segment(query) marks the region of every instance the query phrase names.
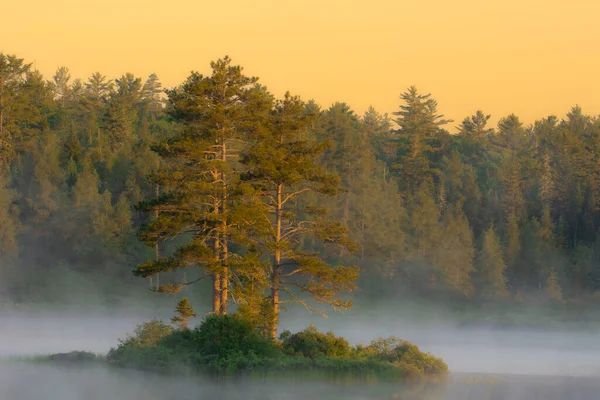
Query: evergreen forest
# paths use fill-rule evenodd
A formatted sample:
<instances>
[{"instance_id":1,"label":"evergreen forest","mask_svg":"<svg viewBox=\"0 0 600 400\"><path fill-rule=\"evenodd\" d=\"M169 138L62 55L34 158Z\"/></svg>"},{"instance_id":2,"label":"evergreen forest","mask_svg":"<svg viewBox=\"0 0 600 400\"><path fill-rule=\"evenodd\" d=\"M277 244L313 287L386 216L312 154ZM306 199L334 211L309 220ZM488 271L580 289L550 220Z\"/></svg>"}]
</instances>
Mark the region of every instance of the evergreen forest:
<instances>
[{"instance_id":1,"label":"evergreen forest","mask_svg":"<svg viewBox=\"0 0 600 400\"><path fill-rule=\"evenodd\" d=\"M362 115L342 101L326 107L288 93L279 98L227 57L215 61L173 88L163 88L158 76L139 77L127 73L113 80L98 72L83 80L72 77L67 67L60 67L52 77L44 77L27 60L0 52L0 294L13 303L59 302L96 293L109 300L144 292L181 293L200 300L218 315L233 307L253 318L266 333L275 336L279 308L292 301L312 310L348 309L357 298L396 301L408 297L460 302L557 303L591 303L600 300L600 119L575 106L563 117L549 116L527 125L516 115L503 116L495 127L484 110L458 121L447 120L434 97L411 86L398 96L398 109L389 115L370 108Z\"/></svg>"}]
</instances>

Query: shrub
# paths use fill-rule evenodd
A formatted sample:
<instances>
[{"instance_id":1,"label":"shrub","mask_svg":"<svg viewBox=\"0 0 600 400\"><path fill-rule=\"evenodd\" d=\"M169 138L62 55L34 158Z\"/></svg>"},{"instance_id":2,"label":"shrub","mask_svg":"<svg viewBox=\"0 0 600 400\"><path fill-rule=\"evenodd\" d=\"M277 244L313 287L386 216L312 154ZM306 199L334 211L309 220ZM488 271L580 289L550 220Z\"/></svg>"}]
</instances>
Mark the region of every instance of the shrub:
<instances>
[{"instance_id":1,"label":"shrub","mask_svg":"<svg viewBox=\"0 0 600 400\"><path fill-rule=\"evenodd\" d=\"M324 333L318 332L315 326L311 325L307 329L291 335L288 331L283 332L280 337L282 341L282 348L285 353L291 355L301 355L305 357L313 359L325 357L344 358L348 357L351 353L351 348L348 342L343 337L337 337L331 332Z\"/></svg>"},{"instance_id":2,"label":"shrub","mask_svg":"<svg viewBox=\"0 0 600 400\"><path fill-rule=\"evenodd\" d=\"M157 364L164 365L168 355L164 355L164 359L159 363L152 363L148 362L148 358L155 357L157 352L158 345L166 338L173 333L173 329L158 319L154 319L143 324L137 325L134 331L134 335L128 335L126 339L119 339L119 347L110 349L106 357L107 361L112 364L123 365L140 366Z\"/></svg>"},{"instance_id":3,"label":"shrub","mask_svg":"<svg viewBox=\"0 0 600 400\"><path fill-rule=\"evenodd\" d=\"M132 367L149 370L169 370L179 363L178 355L170 349L161 346L147 347L126 346L122 345L117 348L110 350L106 357L109 364L126 367Z\"/></svg>"},{"instance_id":4,"label":"shrub","mask_svg":"<svg viewBox=\"0 0 600 400\"><path fill-rule=\"evenodd\" d=\"M134 332L134 336L129 335L125 340L119 340L120 344L124 346L147 347L151 347L157 345L162 340L173 332L172 328L161 321L156 319L150 321L136 326Z\"/></svg>"},{"instance_id":5,"label":"shrub","mask_svg":"<svg viewBox=\"0 0 600 400\"><path fill-rule=\"evenodd\" d=\"M196 350L206 359L226 359L234 355L242 355L246 356L253 355L260 357L270 357L274 356L277 350L274 344L267 338L258 333L250 322L243 318L234 314L232 315L212 315L206 318L199 327L192 331L192 339L195 345Z\"/></svg>"},{"instance_id":6,"label":"shrub","mask_svg":"<svg viewBox=\"0 0 600 400\"><path fill-rule=\"evenodd\" d=\"M119 365L135 366L147 369L172 369L184 366L198 368L207 372L232 374L245 369L259 367L278 355L279 351L275 344L255 330L250 322L236 315L211 315L204 320L199 327L192 329L173 330L160 322L155 320L139 326L135 335L121 342L119 347L110 351L107 357L109 362Z\"/></svg>"},{"instance_id":7,"label":"shrub","mask_svg":"<svg viewBox=\"0 0 600 400\"><path fill-rule=\"evenodd\" d=\"M365 355L379 360L393 363L408 370L413 370L415 367L421 374L430 375L444 375L448 370L446 363L442 360L419 350L418 346L407 341L392 336L388 338L380 338L372 341L370 345L366 347L362 350Z\"/></svg>"}]
</instances>

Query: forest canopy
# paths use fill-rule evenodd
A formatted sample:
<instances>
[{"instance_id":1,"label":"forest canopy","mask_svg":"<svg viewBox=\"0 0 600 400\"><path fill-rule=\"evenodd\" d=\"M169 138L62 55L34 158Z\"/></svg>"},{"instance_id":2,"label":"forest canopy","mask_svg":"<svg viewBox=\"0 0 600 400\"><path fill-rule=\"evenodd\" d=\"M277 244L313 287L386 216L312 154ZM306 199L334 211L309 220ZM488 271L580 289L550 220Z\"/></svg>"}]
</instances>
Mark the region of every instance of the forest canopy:
<instances>
[{"instance_id":1,"label":"forest canopy","mask_svg":"<svg viewBox=\"0 0 600 400\"><path fill-rule=\"evenodd\" d=\"M551 115L527 125L514 114L502 117L496 127L489 124L490 115L481 110L459 122L445 119L434 97L412 86L399 96L398 109L390 115L370 109L360 116L343 102L324 107L289 94L277 99L255 77L249 77L227 57L213 62L206 76L194 71L180 86L164 90L157 76L137 77L129 73L112 80L98 72L85 79L74 79L66 67L60 67L49 80L18 56L0 53L0 258L4 295L18 303L67 299L74 287L90 287L108 292L144 281L131 273L147 278L155 290L166 292L201 291L209 303L211 287L190 285L205 275L212 278L213 308L226 311L229 300L250 311L263 307L267 314L284 301L298 301L313 309L315 300L346 310L360 269L361 297L439 296L466 300L555 301L596 299L600 284L600 119L574 106L563 119Z\"/></svg>"}]
</instances>

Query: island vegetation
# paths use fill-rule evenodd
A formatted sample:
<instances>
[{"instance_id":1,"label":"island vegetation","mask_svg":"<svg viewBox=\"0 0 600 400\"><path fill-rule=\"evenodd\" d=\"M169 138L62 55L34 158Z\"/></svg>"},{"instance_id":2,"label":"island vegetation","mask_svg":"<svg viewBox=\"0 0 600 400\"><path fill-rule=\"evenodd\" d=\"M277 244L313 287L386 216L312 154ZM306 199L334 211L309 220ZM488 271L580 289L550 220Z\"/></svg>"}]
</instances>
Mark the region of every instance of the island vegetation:
<instances>
[{"instance_id":1,"label":"island vegetation","mask_svg":"<svg viewBox=\"0 0 600 400\"><path fill-rule=\"evenodd\" d=\"M121 341L120 345L109 352L106 359L110 365L162 372L206 374L216 376L334 380L404 381L412 380L444 378L448 371L447 365L440 359L422 352L413 344L394 337L374 340L367 346L351 346L344 338L335 336L332 332L321 333L313 326L294 334L284 331L276 341L259 332L247 319L235 314L225 315L214 314L205 318L198 327L191 329L185 328L175 330L157 319L138 326L133 336Z\"/></svg>"}]
</instances>

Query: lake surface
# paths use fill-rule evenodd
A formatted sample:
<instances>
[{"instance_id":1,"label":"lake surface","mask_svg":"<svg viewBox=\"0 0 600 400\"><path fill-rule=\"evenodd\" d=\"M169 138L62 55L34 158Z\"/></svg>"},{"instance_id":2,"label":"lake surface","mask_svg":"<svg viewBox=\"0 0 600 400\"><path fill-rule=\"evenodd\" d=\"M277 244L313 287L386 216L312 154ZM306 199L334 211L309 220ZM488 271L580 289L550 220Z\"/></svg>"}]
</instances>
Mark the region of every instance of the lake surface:
<instances>
[{"instance_id":1,"label":"lake surface","mask_svg":"<svg viewBox=\"0 0 600 400\"><path fill-rule=\"evenodd\" d=\"M600 391L600 380L589 377L567 377L453 374L446 383L428 384L408 387L400 384L356 384L292 382L223 382L216 384L198 378L168 377L147 373L103 367L81 367L27 363L1 362L0 367L0 399L5 400L214 400L306 400L336 399L361 400L373 399L438 400L571 400L595 399Z\"/></svg>"},{"instance_id":2,"label":"lake surface","mask_svg":"<svg viewBox=\"0 0 600 400\"><path fill-rule=\"evenodd\" d=\"M600 332L536 332L521 330L504 331L479 329L459 329L455 326L440 324L426 326L382 320L372 321L347 319L338 325L330 327L328 320L317 322L321 330L331 329L355 343L368 341L378 336L396 335L413 341L424 350L444 358L453 373L446 383L409 386L398 384L348 384L300 381L296 382L209 382L199 378L169 377L135 371L112 369L101 366L72 366L0 361L0 400L245 400L320 400L333 399L470 400L571 400L600 398ZM81 350L104 353L138 323L148 320L148 316L118 317L103 315L67 315L48 313L26 314L0 313L0 358ZM302 329L310 321L298 321L292 330Z\"/></svg>"}]
</instances>

